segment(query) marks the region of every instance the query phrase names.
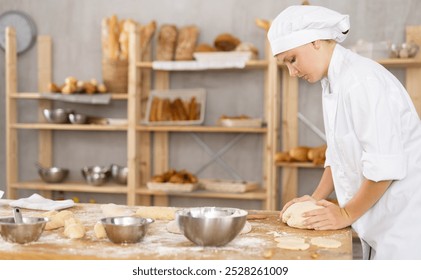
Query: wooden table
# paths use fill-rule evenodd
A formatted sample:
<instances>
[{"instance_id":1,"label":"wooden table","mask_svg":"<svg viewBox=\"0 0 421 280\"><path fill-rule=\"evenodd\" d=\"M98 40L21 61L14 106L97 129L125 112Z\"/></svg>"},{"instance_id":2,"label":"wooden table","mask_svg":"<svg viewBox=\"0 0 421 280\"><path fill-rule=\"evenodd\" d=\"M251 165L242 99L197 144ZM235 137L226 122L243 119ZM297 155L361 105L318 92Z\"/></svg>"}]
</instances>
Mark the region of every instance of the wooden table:
<instances>
[{"instance_id":1,"label":"wooden table","mask_svg":"<svg viewBox=\"0 0 421 280\"><path fill-rule=\"evenodd\" d=\"M0 259L95 259L129 259L133 260L142 259L177 259L181 260L192 259L228 259L243 260L250 259L254 260L263 259L352 259L352 233L350 228L334 231L320 231L292 229L278 219L279 212L249 211L249 214L258 214L247 221L253 226L250 232L238 236L228 244L222 247L205 247L197 246L181 235L168 232L166 226L169 221L157 220L149 227L146 235L140 243L123 245L113 244L107 239L97 239L94 233L93 228L96 222L103 217L99 204L78 204L74 207L67 209L74 212L75 216L83 222L87 231L84 238L72 240L63 236L63 228L51 231L44 231L38 241L22 245L13 243L9 243L0 238ZM334 238L342 243L341 247L334 249L321 248L311 245L309 249L302 251L289 250L278 248L274 237L278 234L305 237L307 242L310 238L320 236ZM12 216L12 209L8 204L8 200L0 200L0 217ZM44 211L22 209L22 215L27 216L38 215ZM126 207L132 210L136 212L136 207Z\"/></svg>"}]
</instances>

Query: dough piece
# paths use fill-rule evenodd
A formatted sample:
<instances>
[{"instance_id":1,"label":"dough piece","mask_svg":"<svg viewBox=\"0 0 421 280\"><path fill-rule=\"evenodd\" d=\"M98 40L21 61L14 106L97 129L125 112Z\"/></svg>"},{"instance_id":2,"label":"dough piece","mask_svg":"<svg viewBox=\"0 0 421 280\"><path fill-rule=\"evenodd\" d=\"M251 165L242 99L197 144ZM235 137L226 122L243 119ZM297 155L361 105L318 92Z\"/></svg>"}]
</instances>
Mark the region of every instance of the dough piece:
<instances>
[{"instance_id":1,"label":"dough piece","mask_svg":"<svg viewBox=\"0 0 421 280\"><path fill-rule=\"evenodd\" d=\"M275 242L276 240L278 243L277 247L284 249L295 250L307 250L310 246L310 244L306 243L304 238L296 237L278 237L280 238L275 238Z\"/></svg>"},{"instance_id":2,"label":"dough piece","mask_svg":"<svg viewBox=\"0 0 421 280\"><path fill-rule=\"evenodd\" d=\"M107 204L101 205L101 209L104 216L105 217L110 217L127 216L131 216L133 215L133 211L129 209L125 206L113 204L114 203L111 203Z\"/></svg>"},{"instance_id":3,"label":"dough piece","mask_svg":"<svg viewBox=\"0 0 421 280\"><path fill-rule=\"evenodd\" d=\"M54 212L49 213L45 213L45 215L50 215L49 220L46 224L45 229L46 230L51 230L59 228L64 226L66 220L74 217L73 213L71 211L67 210L64 210L54 214Z\"/></svg>"},{"instance_id":4,"label":"dough piece","mask_svg":"<svg viewBox=\"0 0 421 280\"><path fill-rule=\"evenodd\" d=\"M175 60L179 61L188 60L193 60L193 52L194 52L199 34L199 30L196 26L192 25L191 26L187 26L180 29L177 41L176 49L175 54Z\"/></svg>"},{"instance_id":5,"label":"dough piece","mask_svg":"<svg viewBox=\"0 0 421 280\"><path fill-rule=\"evenodd\" d=\"M179 227L175 220L168 222L166 228L168 232L177 234L181 234L180 228ZM239 234L246 234L250 232L252 228L251 224L250 223L246 221L246 222L242 230Z\"/></svg>"},{"instance_id":6,"label":"dough piece","mask_svg":"<svg viewBox=\"0 0 421 280\"><path fill-rule=\"evenodd\" d=\"M95 235L98 239L106 238L107 236L104 225L100 222L97 222L94 227L94 231Z\"/></svg>"},{"instance_id":7,"label":"dough piece","mask_svg":"<svg viewBox=\"0 0 421 280\"><path fill-rule=\"evenodd\" d=\"M175 218L175 213L178 209L179 208L171 207L166 207L152 206L150 207L142 207L138 208L135 214L137 216L144 218L151 218L155 220L174 220Z\"/></svg>"},{"instance_id":8,"label":"dough piece","mask_svg":"<svg viewBox=\"0 0 421 280\"><path fill-rule=\"evenodd\" d=\"M311 210L320 209L324 208L324 207L316 205L315 202L311 201L305 201L303 202L298 202L292 205L288 208L286 210L283 214L282 216L282 220L283 222L288 224L288 226L296 228L306 228L306 227L303 223L305 219L302 215L306 212Z\"/></svg>"},{"instance_id":9,"label":"dough piece","mask_svg":"<svg viewBox=\"0 0 421 280\"><path fill-rule=\"evenodd\" d=\"M64 234L67 238L74 239L78 239L84 237L85 233L85 228L81 222L81 221L75 218L70 218L65 221L64 230Z\"/></svg>"},{"instance_id":10,"label":"dough piece","mask_svg":"<svg viewBox=\"0 0 421 280\"><path fill-rule=\"evenodd\" d=\"M331 238L319 237L315 237L310 240L310 243L319 247L330 248L337 248L341 246L343 244L339 241Z\"/></svg>"}]
</instances>

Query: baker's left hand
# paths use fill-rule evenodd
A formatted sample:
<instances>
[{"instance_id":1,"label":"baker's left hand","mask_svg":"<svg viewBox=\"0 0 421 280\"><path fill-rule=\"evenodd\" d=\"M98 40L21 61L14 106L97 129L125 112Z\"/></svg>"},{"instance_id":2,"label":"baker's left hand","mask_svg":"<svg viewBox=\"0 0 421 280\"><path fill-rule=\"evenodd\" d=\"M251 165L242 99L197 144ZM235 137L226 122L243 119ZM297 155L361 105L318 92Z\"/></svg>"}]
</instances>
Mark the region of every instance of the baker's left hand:
<instances>
[{"instance_id":1,"label":"baker's left hand","mask_svg":"<svg viewBox=\"0 0 421 280\"><path fill-rule=\"evenodd\" d=\"M341 208L337 205L333 203L326 200L321 200L317 202L317 205L323 206L325 208L309 211L302 215L306 218L305 223L308 229L323 230L335 230L344 228L351 225L352 221L345 209Z\"/></svg>"}]
</instances>

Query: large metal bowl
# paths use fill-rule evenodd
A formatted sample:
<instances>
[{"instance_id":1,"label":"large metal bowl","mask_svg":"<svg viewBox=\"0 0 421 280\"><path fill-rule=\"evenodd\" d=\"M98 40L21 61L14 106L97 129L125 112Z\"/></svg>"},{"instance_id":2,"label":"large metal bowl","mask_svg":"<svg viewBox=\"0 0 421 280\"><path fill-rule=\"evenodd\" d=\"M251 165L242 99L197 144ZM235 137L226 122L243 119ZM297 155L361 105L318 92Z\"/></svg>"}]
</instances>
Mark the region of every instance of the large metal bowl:
<instances>
[{"instance_id":1,"label":"large metal bowl","mask_svg":"<svg viewBox=\"0 0 421 280\"><path fill-rule=\"evenodd\" d=\"M70 110L59 108L55 109L45 109L43 110L43 114L46 119L49 123L61 124L65 123L69 123L69 114L73 112Z\"/></svg>"},{"instance_id":2,"label":"large metal bowl","mask_svg":"<svg viewBox=\"0 0 421 280\"><path fill-rule=\"evenodd\" d=\"M141 241L145 235L148 226L155 221L149 218L145 218L128 216L121 216L119 217L109 217L101 219L100 221L104 226L107 236L113 243L121 244L122 243L137 243Z\"/></svg>"},{"instance_id":3,"label":"large metal bowl","mask_svg":"<svg viewBox=\"0 0 421 280\"><path fill-rule=\"evenodd\" d=\"M86 124L88 121L88 116L86 115L75 113L70 113L68 117L70 122L70 123L75 124Z\"/></svg>"},{"instance_id":4,"label":"large metal bowl","mask_svg":"<svg viewBox=\"0 0 421 280\"><path fill-rule=\"evenodd\" d=\"M176 211L176 221L181 231L187 239L200 246L222 246L232 241L242 230L245 224L247 215L247 211L234 208L208 207L199 207L195 208L189 208Z\"/></svg>"},{"instance_id":5,"label":"large metal bowl","mask_svg":"<svg viewBox=\"0 0 421 280\"><path fill-rule=\"evenodd\" d=\"M9 242L22 244L32 242L38 240L44 230L48 218L34 217L22 217L23 223L15 223L14 217L7 217L5 218L0 218L0 234L4 240Z\"/></svg>"},{"instance_id":6,"label":"large metal bowl","mask_svg":"<svg viewBox=\"0 0 421 280\"><path fill-rule=\"evenodd\" d=\"M112 178L116 183L124 185L127 184L128 171L128 167L126 167L120 166L116 164L112 164L111 167L111 176Z\"/></svg>"},{"instance_id":7,"label":"large metal bowl","mask_svg":"<svg viewBox=\"0 0 421 280\"><path fill-rule=\"evenodd\" d=\"M69 172L69 170L65 168L55 167L48 167L50 168L42 167L38 167L38 172L41 178L44 182L51 183L60 183L64 181L67 176Z\"/></svg>"},{"instance_id":8,"label":"large metal bowl","mask_svg":"<svg viewBox=\"0 0 421 280\"><path fill-rule=\"evenodd\" d=\"M105 184L107 183L110 176L110 169L109 167L99 166L90 166L88 167L83 167L81 171L83 176L88 184L96 186L100 186Z\"/></svg>"}]
</instances>

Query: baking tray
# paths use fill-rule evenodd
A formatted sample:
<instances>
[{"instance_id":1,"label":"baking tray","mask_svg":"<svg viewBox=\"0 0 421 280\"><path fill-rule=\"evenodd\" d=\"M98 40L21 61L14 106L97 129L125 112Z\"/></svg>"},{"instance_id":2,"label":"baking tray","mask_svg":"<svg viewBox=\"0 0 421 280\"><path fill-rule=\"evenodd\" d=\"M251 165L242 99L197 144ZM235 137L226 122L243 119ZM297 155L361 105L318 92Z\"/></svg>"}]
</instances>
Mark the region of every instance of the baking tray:
<instances>
[{"instance_id":1,"label":"baking tray","mask_svg":"<svg viewBox=\"0 0 421 280\"><path fill-rule=\"evenodd\" d=\"M203 88L198 88L196 89L185 89L163 90L152 90L148 99L145 118L142 122L143 124L150 125L160 126L167 125L175 125L173 126L182 125L201 125L204 121L206 102L206 90ZM167 98L171 101L176 100L174 99L179 98L184 102L190 102L191 98L195 97L200 109L200 114L198 120L172 121L150 121L149 119L151 112L152 101L155 97L163 99L163 98Z\"/></svg>"},{"instance_id":2,"label":"baking tray","mask_svg":"<svg viewBox=\"0 0 421 280\"><path fill-rule=\"evenodd\" d=\"M257 128L262 127L263 123L262 119L261 118L249 119L233 119L227 118L225 119L219 119L217 123L219 125L225 127L244 127Z\"/></svg>"},{"instance_id":3,"label":"baking tray","mask_svg":"<svg viewBox=\"0 0 421 280\"><path fill-rule=\"evenodd\" d=\"M151 190L165 191L170 192L191 192L197 189L198 189L199 185L198 183L193 184L191 183L182 184L170 183L164 183L148 182L147 184L147 188Z\"/></svg>"},{"instance_id":4,"label":"baking tray","mask_svg":"<svg viewBox=\"0 0 421 280\"><path fill-rule=\"evenodd\" d=\"M220 192L233 193L242 193L255 190L259 188L259 184L256 182L251 182L235 180L212 179L201 179L200 182L201 188L210 191Z\"/></svg>"}]
</instances>

